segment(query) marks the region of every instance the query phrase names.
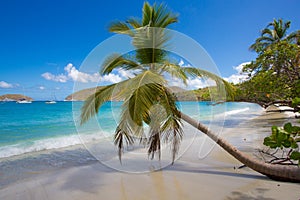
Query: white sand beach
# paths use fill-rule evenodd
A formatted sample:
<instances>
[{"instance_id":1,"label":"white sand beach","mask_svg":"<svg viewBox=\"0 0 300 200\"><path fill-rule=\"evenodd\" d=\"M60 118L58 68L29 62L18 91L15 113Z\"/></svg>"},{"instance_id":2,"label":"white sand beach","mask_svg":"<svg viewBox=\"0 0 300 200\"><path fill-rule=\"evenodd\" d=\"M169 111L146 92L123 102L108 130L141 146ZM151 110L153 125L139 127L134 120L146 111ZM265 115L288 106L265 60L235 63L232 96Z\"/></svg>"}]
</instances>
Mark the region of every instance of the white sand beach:
<instances>
[{"instance_id":1,"label":"white sand beach","mask_svg":"<svg viewBox=\"0 0 300 200\"><path fill-rule=\"evenodd\" d=\"M84 166L70 167L64 169L34 172L30 172L33 176L6 186L0 190L0 199L5 200L13 199L32 200L34 199L39 200L47 199L52 200L62 199L67 200L118 199L122 200L143 199L147 200L154 199L219 199L231 200L246 199L263 199L274 200L278 199L295 200L300 199L300 184L284 182L274 181L246 167L239 169L242 164L237 161L217 146L215 146L208 156L201 159L198 158L199 144L205 137L196 137L195 141L188 149L174 164L155 172L139 173L135 174L131 173L120 172L98 163ZM242 133L231 131L230 135L234 136L236 140L243 141L247 144L251 143L248 137ZM269 113L261 118L280 118L285 116L280 113ZM131 162L132 166L136 165L139 161ZM114 161L118 165L117 156Z\"/></svg>"}]
</instances>

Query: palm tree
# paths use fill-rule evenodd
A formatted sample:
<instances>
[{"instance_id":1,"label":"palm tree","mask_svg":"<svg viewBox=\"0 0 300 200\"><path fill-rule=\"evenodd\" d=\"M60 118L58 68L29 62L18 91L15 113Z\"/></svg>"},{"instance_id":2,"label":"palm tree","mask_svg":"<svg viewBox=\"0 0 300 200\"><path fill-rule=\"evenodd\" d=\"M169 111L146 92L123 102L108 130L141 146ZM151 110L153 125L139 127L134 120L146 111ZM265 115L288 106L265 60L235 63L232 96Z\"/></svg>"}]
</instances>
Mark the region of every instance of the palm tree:
<instances>
[{"instance_id":1,"label":"palm tree","mask_svg":"<svg viewBox=\"0 0 300 200\"><path fill-rule=\"evenodd\" d=\"M180 142L183 136L182 124L182 120L186 121L206 134L232 155L243 163L255 170L274 178L283 178L287 180L296 181L300 181L300 172L299 168L290 168L263 163L248 157L244 154L213 133L204 126L178 110L176 103L175 98L168 87L167 81L164 75L168 74L182 80L185 84L189 77L209 77L215 81L220 91L224 88L231 95L233 90L231 85L217 76L209 72L197 68L189 67L182 67L175 63L170 62L167 58L168 53L163 47L168 44L169 38L168 31L164 29L169 25L177 21L177 16L172 13L167 11L165 6L161 4L152 6L145 2L143 8L143 16L141 20L131 18L124 22L115 22L110 27L110 31L122 34L126 34L132 37L133 44L136 48L135 52L125 55L121 55L115 54L107 58L100 71L101 75L109 74L115 69L123 69L135 72L136 76L112 85L105 86L99 89L92 95L87 98L82 108L81 119L81 123L85 123L88 119L97 113L104 102L110 100L112 97L123 100L121 117L114 136L114 142L118 147L120 160L125 145L131 145L137 140L148 146L148 154L152 159L157 153L160 159L161 142L170 142L173 158L173 162L179 148ZM148 124L149 129L148 135L144 131L144 124Z\"/></svg>"},{"instance_id":2,"label":"palm tree","mask_svg":"<svg viewBox=\"0 0 300 200\"><path fill-rule=\"evenodd\" d=\"M262 52L273 44L281 41L284 40L295 43L299 43L299 31L294 32L288 35L287 36L287 32L290 27L291 22L287 21L285 22L281 19L278 20L274 19L272 23L271 21L261 32L261 36L260 37L256 39L255 43L250 46L250 50L253 50L259 53Z\"/></svg>"}]
</instances>

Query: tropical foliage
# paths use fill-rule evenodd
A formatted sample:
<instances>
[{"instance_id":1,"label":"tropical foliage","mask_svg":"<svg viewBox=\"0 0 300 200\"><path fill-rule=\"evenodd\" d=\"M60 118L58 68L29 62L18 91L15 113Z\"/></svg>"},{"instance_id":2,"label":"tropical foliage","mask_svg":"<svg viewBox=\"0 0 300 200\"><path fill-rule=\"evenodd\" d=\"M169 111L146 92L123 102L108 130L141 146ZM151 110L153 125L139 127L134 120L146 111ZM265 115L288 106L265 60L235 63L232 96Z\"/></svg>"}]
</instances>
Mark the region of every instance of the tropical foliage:
<instances>
[{"instance_id":1,"label":"tropical foliage","mask_svg":"<svg viewBox=\"0 0 300 200\"><path fill-rule=\"evenodd\" d=\"M225 88L229 94L232 93L232 85L212 73L197 68L189 67L182 67L168 59L169 52L165 51L163 47L168 44L169 39L167 31L164 28L177 21L177 16L166 10L163 4L151 6L146 2L143 8L143 16L141 20L130 18L125 22L116 22L111 25L110 31L128 35L132 38L132 43L137 50L127 55L120 55L116 54L111 56L104 62L100 72L102 75L111 73L117 69L123 69L131 72L136 76L112 85L105 86L99 89L85 101L81 115L81 122L83 123L98 112L102 104L113 97L118 98L123 100L122 112L120 120L114 136L114 142L118 146L120 160L125 144L130 145L137 141L141 142L147 146L149 155L152 159L156 153L160 156L161 143L166 142L170 144L174 161L183 134L182 125L182 120L188 123L204 133L226 151L241 162L253 169L272 178L277 179L296 182L300 182L300 167L288 168L259 161L240 151L226 141L215 134L204 125L178 110L175 97L170 91L165 76L170 76L180 80L186 84L189 77L208 77L216 82L218 91L223 91L222 88ZM145 124L149 127L148 133L145 133Z\"/></svg>"},{"instance_id":2,"label":"tropical foliage","mask_svg":"<svg viewBox=\"0 0 300 200\"><path fill-rule=\"evenodd\" d=\"M270 45L275 44L281 41L286 41L290 43L298 43L299 45L300 37L300 32L296 31L288 35L287 32L290 27L291 22L289 21L284 22L282 19L277 20L275 18L272 23L271 21L261 32L261 36L260 37L256 39L255 43L250 46L250 50L253 50L257 52L257 53L261 53L270 47Z\"/></svg>"},{"instance_id":3,"label":"tropical foliage","mask_svg":"<svg viewBox=\"0 0 300 200\"><path fill-rule=\"evenodd\" d=\"M153 158L156 152L160 158L161 143L165 142L170 144L173 157L173 162L183 135L181 116L176 104L176 99L168 87L166 76L173 77L180 80L186 84L189 77L208 77L216 81L219 91L225 86L228 91L232 93L232 86L221 78L207 71L192 67L181 67L179 64L168 59L169 52L164 50L170 39L170 33L165 28L177 21L177 15L169 12L163 4L151 6L147 1L143 7L143 15L141 20L134 18L130 18L124 22L116 22L112 23L109 29L112 32L129 35L132 39L132 43L136 50L125 55L114 54L108 57L103 64L100 71L101 76L112 73L117 69L122 69L135 74L135 76L115 84L106 86L99 89L86 100L82 110L81 119L82 124L98 112L103 103L113 98L123 100L122 112L121 117L114 136L114 141L119 150L119 156L120 158L126 144L131 145L137 141L147 145L149 157ZM145 134L145 125L149 126L149 132Z\"/></svg>"},{"instance_id":4,"label":"tropical foliage","mask_svg":"<svg viewBox=\"0 0 300 200\"><path fill-rule=\"evenodd\" d=\"M300 167L300 154L299 150L300 138L300 127L298 126L294 126L290 123L286 123L281 129L281 127L273 126L272 129L272 134L264 139L264 144L272 149L272 151L262 152L268 155L272 158L269 162L269 163L278 164L294 164L295 160L297 162Z\"/></svg>"},{"instance_id":5,"label":"tropical foliage","mask_svg":"<svg viewBox=\"0 0 300 200\"><path fill-rule=\"evenodd\" d=\"M266 27L262 32L262 34L250 48L255 50L258 54L257 58L249 64L244 67L243 71L249 73L249 80L239 85L239 89L237 99L259 102L268 102L277 100L290 99L300 95L300 56L299 35L299 31L296 31L291 34L287 35L287 31L290 26L290 21L284 23L281 19L279 21L275 20Z\"/></svg>"}]
</instances>

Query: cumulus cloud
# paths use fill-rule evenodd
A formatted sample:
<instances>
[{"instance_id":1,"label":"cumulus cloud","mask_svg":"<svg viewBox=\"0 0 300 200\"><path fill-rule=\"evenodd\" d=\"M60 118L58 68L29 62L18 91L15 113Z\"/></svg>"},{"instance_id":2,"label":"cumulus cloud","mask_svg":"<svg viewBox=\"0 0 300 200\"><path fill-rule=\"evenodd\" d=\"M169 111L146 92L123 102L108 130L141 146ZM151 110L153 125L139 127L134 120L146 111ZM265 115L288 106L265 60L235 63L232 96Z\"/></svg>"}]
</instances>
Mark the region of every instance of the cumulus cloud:
<instances>
[{"instance_id":1,"label":"cumulus cloud","mask_svg":"<svg viewBox=\"0 0 300 200\"><path fill-rule=\"evenodd\" d=\"M99 74L97 73L91 74L80 72L78 69L77 71L76 67L72 65L74 64L69 63L64 69L67 74L68 78L76 82L80 82L84 83L91 82L99 82L100 78Z\"/></svg>"},{"instance_id":2,"label":"cumulus cloud","mask_svg":"<svg viewBox=\"0 0 300 200\"><path fill-rule=\"evenodd\" d=\"M13 84L8 83L4 81L0 81L0 88L13 88Z\"/></svg>"},{"instance_id":3,"label":"cumulus cloud","mask_svg":"<svg viewBox=\"0 0 300 200\"><path fill-rule=\"evenodd\" d=\"M118 82L123 79L120 76L112 74L101 77L100 76L98 73L89 74L87 73L81 72L71 63L70 63L64 67L64 73L57 75L47 72L43 73L41 76L47 80L64 83L68 81L69 80L71 80L75 82L80 82L84 83L93 82L105 81L114 83L117 82Z\"/></svg>"},{"instance_id":4,"label":"cumulus cloud","mask_svg":"<svg viewBox=\"0 0 300 200\"><path fill-rule=\"evenodd\" d=\"M39 88L40 90L44 90L46 88L44 86L40 86Z\"/></svg>"},{"instance_id":5,"label":"cumulus cloud","mask_svg":"<svg viewBox=\"0 0 300 200\"><path fill-rule=\"evenodd\" d=\"M211 80L212 79L195 78L189 78L187 81L187 85L185 85L180 79L174 78L172 78L168 80L170 86L177 86L182 88L191 89L195 89L204 88L210 86L216 86L215 81Z\"/></svg>"},{"instance_id":6,"label":"cumulus cloud","mask_svg":"<svg viewBox=\"0 0 300 200\"><path fill-rule=\"evenodd\" d=\"M187 81L187 87L180 79L174 78L168 78L169 85L172 86L177 86L182 88L191 89L195 89L204 88L210 86L216 86L215 81L212 80L207 78L208 79L202 78L188 78ZM191 67L191 65L187 64L181 59L178 64L179 65L182 67Z\"/></svg>"},{"instance_id":7,"label":"cumulus cloud","mask_svg":"<svg viewBox=\"0 0 300 200\"><path fill-rule=\"evenodd\" d=\"M101 78L101 82L106 82L117 83L123 80L119 75L113 74L109 74L107 75L106 75Z\"/></svg>"},{"instance_id":8,"label":"cumulus cloud","mask_svg":"<svg viewBox=\"0 0 300 200\"><path fill-rule=\"evenodd\" d=\"M234 74L227 78L224 78L226 81L236 84L240 83L248 79L248 77L249 77L247 73L243 72L242 70L245 65L250 64L250 62L245 62L233 68L238 72Z\"/></svg>"},{"instance_id":9,"label":"cumulus cloud","mask_svg":"<svg viewBox=\"0 0 300 200\"><path fill-rule=\"evenodd\" d=\"M211 79L204 79L196 78L194 79L189 79L188 78L187 83L191 88L192 89L196 89L203 88L211 86L215 86L216 85L215 81L214 81Z\"/></svg>"},{"instance_id":10,"label":"cumulus cloud","mask_svg":"<svg viewBox=\"0 0 300 200\"><path fill-rule=\"evenodd\" d=\"M120 69L114 70L114 73L108 74L109 75L100 76L99 73L95 73L91 74L82 72L77 69L71 62L64 67L64 73L57 75L47 72L43 73L41 76L47 80L64 83L70 80L77 82L86 83L90 82L101 83L105 82L108 83L116 83L121 81L125 79L134 77L134 72L131 72Z\"/></svg>"},{"instance_id":11,"label":"cumulus cloud","mask_svg":"<svg viewBox=\"0 0 300 200\"><path fill-rule=\"evenodd\" d=\"M64 83L67 82L68 78L66 75L62 74L58 75L54 75L48 72L45 73L44 72L41 76L47 80L51 80L52 81Z\"/></svg>"},{"instance_id":12,"label":"cumulus cloud","mask_svg":"<svg viewBox=\"0 0 300 200\"><path fill-rule=\"evenodd\" d=\"M135 76L135 72L136 74L139 73L139 72L140 71L136 70L127 71L123 69L117 69L116 72L117 70L117 75L118 73L121 77L126 79L127 78L132 78Z\"/></svg>"}]
</instances>

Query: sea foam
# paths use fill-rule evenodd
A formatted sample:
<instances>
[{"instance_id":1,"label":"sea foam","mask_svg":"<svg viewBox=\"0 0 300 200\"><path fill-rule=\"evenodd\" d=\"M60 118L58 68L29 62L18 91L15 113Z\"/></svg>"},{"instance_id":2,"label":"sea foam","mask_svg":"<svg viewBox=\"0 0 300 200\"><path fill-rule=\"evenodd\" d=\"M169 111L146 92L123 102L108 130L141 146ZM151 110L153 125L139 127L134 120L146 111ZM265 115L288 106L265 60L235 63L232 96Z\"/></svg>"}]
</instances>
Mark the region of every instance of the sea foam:
<instances>
[{"instance_id":1,"label":"sea foam","mask_svg":"<svg viewBox=\"0 0 300 200\"><path fill-rule=\"evenodd\" d=\"M37 152L47 150L59 149L62 148L69 147L77 145L82 145L86 143L89 143L98 141L104 138L104 135L108 135L112 133L108 133L104 134L99 132L97 133L89 134L83 135L85 134L75 134L67 136L57 137L44 139L33 141L28 141L21 143L0 147L0 158L5 158L20 155L27 153Z\"/></svg>"}]
</instances>

